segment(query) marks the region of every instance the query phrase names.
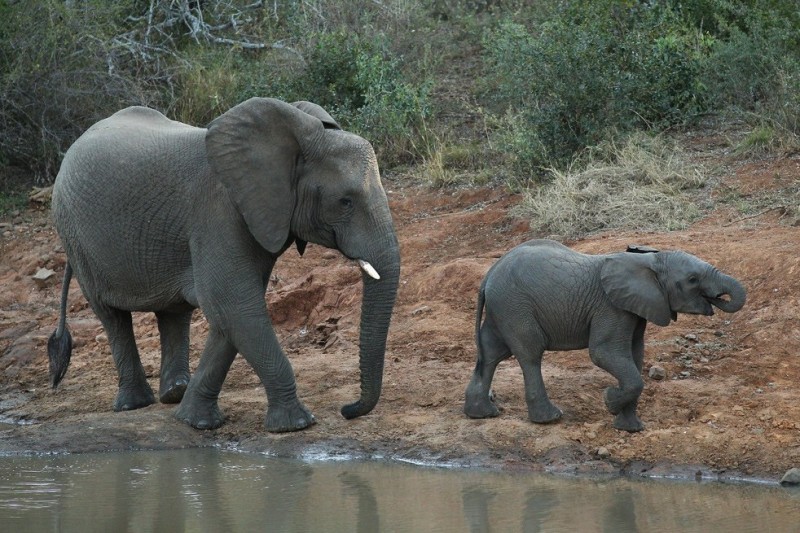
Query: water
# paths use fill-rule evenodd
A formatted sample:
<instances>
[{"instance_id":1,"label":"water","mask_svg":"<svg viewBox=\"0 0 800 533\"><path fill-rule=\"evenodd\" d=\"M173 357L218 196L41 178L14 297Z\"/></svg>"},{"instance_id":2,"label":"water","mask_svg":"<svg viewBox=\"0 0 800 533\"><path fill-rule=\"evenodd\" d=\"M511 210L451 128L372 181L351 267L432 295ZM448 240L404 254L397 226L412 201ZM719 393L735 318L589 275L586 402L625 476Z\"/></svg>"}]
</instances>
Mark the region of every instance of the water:
<instances>
[{"instance_id":1,"label":"water","mask_svg":"<svg viewBox=\"0 0 800 533\"><path fill-rule=\"evenodd\" d=\"M209 449L176 451L0 458L0 532L96 531L103 532L240 532L263 531L290 532L467 532L471 531L624 532L800 532L800 492L769 486L735 486L718 484L672 483L618 479L599 481L537 475L436 468L372 461L297 461Z\"/></svg>"}]
</instances>

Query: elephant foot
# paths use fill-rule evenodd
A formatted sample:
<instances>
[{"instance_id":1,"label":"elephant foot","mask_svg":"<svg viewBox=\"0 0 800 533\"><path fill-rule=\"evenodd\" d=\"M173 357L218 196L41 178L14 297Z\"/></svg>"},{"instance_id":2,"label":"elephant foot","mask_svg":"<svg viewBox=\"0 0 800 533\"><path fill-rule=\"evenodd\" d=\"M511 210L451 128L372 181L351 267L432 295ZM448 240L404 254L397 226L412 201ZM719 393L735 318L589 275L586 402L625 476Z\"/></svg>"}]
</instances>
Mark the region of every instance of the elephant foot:
<instances>
[{"instance_id":1,"label":"elephant foot","mask_svg":"<svg viewBox=\"0 0 800 533\"><path fill-rule=\"evenodd\" d=\"M548 403L540 402L535 406L531 408L530 404L528 408L529 412L529 418L531 422L542 424L552 423L558 421L563 415L562 411L554 405L548 401Z\"/></svg>"},{"instance_id":2,"label":"elephant foot","mask_svg":"<svg viewBox=\"0 0 800 533\"><path fill-rule=\"evenodd\" d=\"M205 430L216 429L223 425L225 417L219 408L216 401L204 402L201 407L190 402L182 402L175 413L175 417L180 420L197 429Z\"/></svg>"},{"instance_id":3,"label":"elephant foot","mask_svg":"<svg viewBox=\"0 0 800 533\"><path fill-rule=\"evenodd\" d=\"M627 390L614 387L607 387L604 392L604 399L606 406L610 413L616 415L623 411L627 406L633 402L637 402L641 393L642 387L640 387L626 391Z\"/></svg>"},{"instance_id":4,"label":"elephant foot","mask_svg":"<svg viewBox=\"0 0 800 533\"><path fill-rule=\"evenodd\" d=\"M120 389L113 405L114 412L133 410L145 407L155 403L155 397L148 384L146 386L135 390L131 389Z\"/></svg>"},{"instance_id":5,"label":"elephant foot","mask_svg":"<svg viewBox=\"0 0 800 533\"><path fill-rule=\"evenodd\" d=\"M464 412L469 418L478 419L495 417L499 416L500 412L494 401L494 394L491 389L488 394L470 392L468 388L464 405Z\"/></svg>"},{"instance_id":6,"label":"elephant foot","mask_svg":"<svg viewBox=\"0 0 800 533\"><path fill-rule=\"evenodd\" d=\"M635 413L633 414L622 412L615 417L613 423L613 427L616 429L631 432L638 432L644 430L644 425Z\"/></svg>"},{"instance_id":7,"label":"elephant foot","mask_svg":"<svg viewBox=\"0 0 800 533\"><path fill-rule=\"evenodd\" d=\"M304 429L316 423L315 418L308 409L303 404L296 400L288 405L268 405L266 420L266 427L267 431L275 433L296 431Z\"/></svg>"},{"instance_id":8,"label":"elephant foot","mask_svg":"<svg viewBox=\"0 0 800 533\"><path fill-rule=\"evenodd\" d=\"M175 404L181 401L188 386L189 382L189 376L181 376L169 383L162 383L160 387L159 396L160 402L166 404Z\"/></svg>"}]
</instances>

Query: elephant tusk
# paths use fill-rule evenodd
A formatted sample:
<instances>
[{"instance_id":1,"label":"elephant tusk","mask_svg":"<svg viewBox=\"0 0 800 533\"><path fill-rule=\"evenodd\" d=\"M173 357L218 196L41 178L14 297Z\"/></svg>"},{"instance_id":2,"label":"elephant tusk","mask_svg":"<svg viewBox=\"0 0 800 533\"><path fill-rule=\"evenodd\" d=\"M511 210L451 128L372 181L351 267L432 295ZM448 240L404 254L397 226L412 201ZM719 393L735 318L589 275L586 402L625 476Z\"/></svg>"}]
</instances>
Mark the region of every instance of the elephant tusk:
<instances>
[{"instance_id":1,"label":"elephant tusk","mask_svg":"<svg viewBox=\"0 0 800 533\"><path fill-rule=\"evenodd\" d=\"M371 277L376 280L380 280L380 276L374 268L369 262L359 259L358 263L361 269L365 272Z\"/></svg>"}]
</instances>

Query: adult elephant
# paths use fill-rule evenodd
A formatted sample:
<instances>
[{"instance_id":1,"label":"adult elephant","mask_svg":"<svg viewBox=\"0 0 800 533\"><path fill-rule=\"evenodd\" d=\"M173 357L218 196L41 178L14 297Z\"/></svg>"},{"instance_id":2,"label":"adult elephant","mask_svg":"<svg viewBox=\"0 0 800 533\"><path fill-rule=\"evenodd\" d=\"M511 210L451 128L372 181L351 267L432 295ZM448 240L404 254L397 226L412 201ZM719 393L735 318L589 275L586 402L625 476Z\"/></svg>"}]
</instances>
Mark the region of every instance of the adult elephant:
<instances>
[{"instance_id":1,"label":"adult elephant","mask_svg":"<svg viewBox=\"0 0 800 533\"><path fill-rule=\"evenodd\" d=\"M481 285L478 300L476 322L477 364L467 389L464 410L472 418L493 417L499 413L491 398L490 387L498 362L514 354L523 371L529 420L543 424L559 419L563 413L548 399L541 373L541 361L544 350L564 351L588 348L591 361L618 379L619 387L607 387L604 397L607 408L615 416L614 428L634 432L644 428L636 413L637 403L644 386L641 375L644 353L644 333L648 321L664 327L677 318L677 313L713 315L713 306L730 313L740 310L745 303L746 291L738 281L691 254L679 251L659 251L634 247L627 252L602 255L585 255L551 240L533 240L512 249L491 267Z\"/></svg>"},{"instance_id":2,"label":"adult elephant","mask_svg":"<svg viewBox=\"0 0 800 533\"><path fill-rule=\"evenodd\" d=\"M307 241L336 249L362 266L364 285L360 330L361 399L342 408L343 417L354 418L370 412L380 397L387 334L397 289L400 263L397 239L373 148L366 140L343 130L320 106L307 102L288 103L268 98L252 98L215 119L206 130L172 121L157 111L142 107L129 107L90 127L67 151L53 189L52 214L67 255L59 325L48 343L51 381L54 388L66 374L72 345L65 318L68 286L73 270L91 307L106 329L120 380L114 410L141 408L155 402L134 341L130 311L155 311L162 345L159 401L180 404L175 416L198 429L217 428L225 420L216 401L235 354L241 353L257 373L267 391L266 429L273 432L300 430L316 421L297 397L294 373L272 328L264 297L270 274L278 257L294 243L302 255ZM188 357L190 316L194 308L201 308L211 327L196 373L190 380Z\"/></svg>"}]
</instances>

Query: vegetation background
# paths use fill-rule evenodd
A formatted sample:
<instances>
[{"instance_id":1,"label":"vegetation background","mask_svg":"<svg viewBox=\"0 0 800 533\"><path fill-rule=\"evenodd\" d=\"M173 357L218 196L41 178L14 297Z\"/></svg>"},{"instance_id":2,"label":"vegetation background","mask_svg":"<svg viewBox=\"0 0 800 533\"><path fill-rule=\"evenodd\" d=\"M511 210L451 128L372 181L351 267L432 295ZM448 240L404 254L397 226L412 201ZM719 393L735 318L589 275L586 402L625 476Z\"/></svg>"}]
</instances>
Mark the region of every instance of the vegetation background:
<instances>
[{"instance_id":1,"label":"vegetation background","mask_svg":"<svg viewBox=\"0 0 800 533\"><path fill-rule=\"evenodd\" d=\"M731 124L746 132L735 148L745 153L796 151L800 145L800 14L796 1L773 0L204 0L0 0L0 214L24 206L30 186L51 184L66 149L89 125L128 105L149 105L176 119L200 126L252 95L318 102L346 127L372 141L385 174L400 173L435 187L505 186L525 194L517 213L530 218L539 234L572 237L612 227L679 228L699 217L707 206L696 200L714 173L686 162L679 134L710 125L723 133Z\"/></svg>"}]
</instances>

